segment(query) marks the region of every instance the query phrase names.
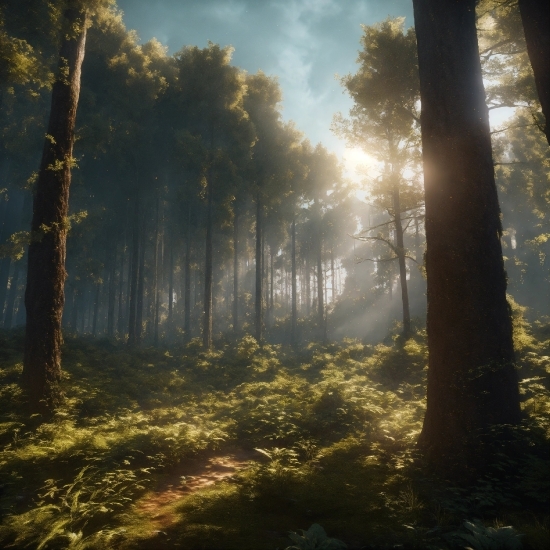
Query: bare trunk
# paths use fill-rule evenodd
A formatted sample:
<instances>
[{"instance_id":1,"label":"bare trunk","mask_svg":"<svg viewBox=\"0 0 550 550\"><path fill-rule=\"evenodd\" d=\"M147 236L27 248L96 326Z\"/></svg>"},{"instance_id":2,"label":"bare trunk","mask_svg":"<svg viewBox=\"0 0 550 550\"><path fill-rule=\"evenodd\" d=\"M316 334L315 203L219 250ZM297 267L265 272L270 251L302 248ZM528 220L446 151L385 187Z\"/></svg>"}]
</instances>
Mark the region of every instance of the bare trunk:
<instances>
[{"instance_id":1,"label":"bare trunk","mask_svg":"<svg viewBox=\"0 0 550 550\"><path fill-rule=\"evenodd\" d=\"M256 201L256 253L255 257L256 261L255 274L256 274L255 281L255 337L259 343L262 339L263 333L262 304L262 226L261 205L260 194L258 190Z\"/></svg>"},{"instance_id":2,"label":"bare trunk","mask_svg":"<svg viewBox=\"0 0 550 550\"><path fill-rule=\"evenodd\" d=\"M92 336L95 337L97 333L98 314L99 310L100 297L101 285L98 283L96 283L96 290L94 298L93 307L92 333Z\"/></svg>"},{"instance_id":3,"label":"bare trunk","mask_svg":"<svg viewBox=\"0 0 550 550\"><path fill-rule=\"evenodd\" d=\"M116 293L116 272L117 250L115 245L110 262L109 279L108 304L107 319L107 335L110 339L114 337L114 325Z\"/></svg>"},{"instance_id":4,"label":"bare trunk","mask_svg":"<svg viewBox=\"0 0 550 550\"><path fill-rule=\"evenodd\" d=\"M145 266L146 233L146 226L144 218L141 230L141 243L139 257L139 270L137 291L136 314L136 322L135 337L137 345L141 344L142 339L143 325L144 294Z\"/></svg>"},{"instance_id":5,"label":"bare trunk","mask_svg":"<svg viewBox=\"0 0 550 550\"><path fill-rule=\"evenodd\" d=\"M408 336L411 331L411 324L408 291L406 275L407 274L403 232L401 217L400 196L398 183L394 182L392 195L393 195L394 222L396 234L396 249L398 258L403 314L403 335Z\"/></svg>"},{"instance_id":6,"label":"bare trunk","mask_svg":"<svg viewBox=\"0 0 550 550\"><path fill-rule=\"evenodd\" d=\"M76 2L71 1L64 15L65 31L60 50L57 80L53 84L50 117L34 199L31 228L32 234L37 236L29 245L27 283L25 297L27 315L23 377L32 410L50 412L60 403L61 352L62 336L61 326L64 301L64 295L67 222L74 138L74 129L80 89L81 69L85 51L86 31L86 12L76 8Z\"/></svg>"},{"instance_id":7,"label":"bare trunk","mask_svg":"<svg viewBox=\"0 0 550 550\"><path fill-rule=\"evenodd\" d=\"M15 262L14 267L13 274L11 278L9 291L6 302L4 321L3 325L5 329L11 329L13 324L13 317L15 301L18 293L18 287L20 271L20 262Z\"/></svg>"},{"instance_id":8,"label":"bare trunk","mask_svg":"<svg viewBox=\"0 0 550 550\"><path fill-rule=\"evenodd\" d=\"M296 221L294 217L292 224L291 233L291 269L292 287L291 310L291 341L293 345L297 345L297 287L296 264Z\"/></svg>"},{"instance_id":9,"label":"bare trunk","mask_svg":"<svg viewBox=\"0 0 550 550\"><path fill-rule=\"evenodd\" d=\"M187 227L187 231L185 247L185 265L184 269L185 277L184 302L184 331L186 339L190 339L191 329L191 249L191 205L188 206Z\"/></svg>"},{"instance_id":10,"label":"bare trunk","mask_svg":"<svg viewBox=\"0 0 550 550\"><path fill-rule=\"evenodd\" d=\"M540 0L518 0L527 46L527 50L532 67L539 99L545 119L544 133L550 145L550 10L547 2Z\"/></svg>"},{"instance_id":11,"label":"bare trunk","mask_svg":"<svg viewBox=\"0 0 550 550\"><path fill-rule=\"evenodd\" d=\"M206 250L205 267L204 282L205 286L204 291L204 313L203 336L203 344L206 349L212 349L212 325L213 303L213 244L212 240L213 226L213 190L212 188L213 184L211 175L209 174L207 185L207 209L206 232Z\"/></svg>"},{"instance_id":12,"label":"bare trunk","mask_svg":"<svg viewBox=\"0 0 550 550\"><path fill-rule=\"evenodd\" d=\"M137 344L136 326L137 310L138 278L139 266L139 244L140 238L139 215L139 192L134 199L134 215L133 226L132 247L129 274L129 297L128 301L129 305L128 336L128 344L132 346Z\"/></svg>"},{"instance_id":13,"label":"bare trunk","mask_svg":"<svg viewBox=\"0 0 550 550\"><path fill-rule=\"evenodd\" d=\"M500 240L501 229L497 194L494 177L488 116L482 79L475 20L475 0L444 2L437 0L413 0L418 48L422 113L421 117L426 206L426 260L428 311L427 316L429 359L427 409L420 441L431 459L445 468L461 461L467 467L486 458L479 450L478 433L494 425L517 424L520 419L518 384L514 361L510 312L506 299L506 282Z\"/></svg>"},{"instance_id":14,"label":"bare trunk","mask_svg":"<svg viewBox=\"0 0 550 550\"><path fill-rule=\"evenodd\" d=\"M238 332L239 328L238 321L238 301L239 279L238 247L239 243L239 212L238 205L235 203L233 234L233 244L234 248L233 265L233 328L234 332Z\"/></svg>"}]
</instances>

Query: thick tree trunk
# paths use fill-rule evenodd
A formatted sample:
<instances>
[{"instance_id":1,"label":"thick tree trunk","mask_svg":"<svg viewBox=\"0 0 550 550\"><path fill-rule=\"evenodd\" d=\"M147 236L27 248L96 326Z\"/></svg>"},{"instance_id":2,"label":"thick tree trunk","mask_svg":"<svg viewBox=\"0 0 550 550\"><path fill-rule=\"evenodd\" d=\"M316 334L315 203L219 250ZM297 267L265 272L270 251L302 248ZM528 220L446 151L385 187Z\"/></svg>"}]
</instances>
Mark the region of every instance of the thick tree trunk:
<instances>
[{"instance_id":1,"label":"thick tree trunk","mask_svg":"<svg viewBox=\"0 0 550 550\"><path fill-rule=\"evenodd\" d=\"M494 178L488 116L482 79L475 24L475 0L444 2L437 0L413 0L418 47L422 112L421 118L426 204L428 335L429 359L427 409L420 441L431 459L445 467L461 460L467 466L485 457L476 455L479 431L498 424L516 424L520 418L518 384L514 361L510 312L506 299L506 282L500 240L501 231L498 200Z\"/></svg>"},{"instance_id":2,"label":"thick tree trunk","mask_svg":"<svg viewBox=\"0 0 550 550\"><path fill-rule=\"evenodd\" d=\"M296 221L294 217L293 220L291 230L291 277L292 281L291 314L291 343L296 346L297 342L297 285L296 262Z\"/></svg>"},{"instance_id":3,"label":"thick tree trunk","mask_svg":"<svg viewBox=\"0 0 550 550\"><path fill-rule=\"evenodd\" d=\"M537 91L545 119L544 133L550 145L550 9L546 0L519 0L519 7L525 35L528 53L534 74Z\"/></svg>"},{"instance_id":4,"label":"thick tree trunk","mask_svg":"<svg viewBox=\"0 0 550 550\"><path fill-rule=\"evenodd\" d=\"M255 271L255 337L258 342L262 341L263 333L262 311L263 313L262 301L262 218L260 194L258 191L256 201L256 251L255 258L256 262Z\"/></svg>"},{"instance_id":5,"label":"thick tree trunk","mask_svg":"<svg viewBox=\"0 0 550 550\"><path fill-rule=\"evenodd\" d=\"M203 335L203 344L206 349L212 349L212 325L213 303L213 210L213 184L211 175L209 175L207 185L207 209L206 232L206 252L204 282L204 312Z\"/></svg>"},{"instance_id":6,"label":"thick tree trunk","mask_svg":"<svg viewBox=\"0 0 550 550\"><path fill-rule=\"evenodd\" d=\"M239 212L238 205L235 203L233 234L233 244L234 248L233 265L233 312L232 310L233 318L233 330L236 334L239 330L238 319L238 301L239 279L238 247L239 243Z\"/></svg>"},{"instance_id":7,"label":"thick tree trunk","mask_svg":"<svg viewBox=\"0 0 550 550\"><path fill-rule=\"evenodd\" d=\"M393 201L395 233L396 238L395 241L397 252L399 267L400 281L402 302L403 318L403 335L406 336L410 334L411 330L411 324L408 291L406 275L407 275L403 231L401 219L400 192L398 184L394 182L392 195Z\"/></svg>"},{"instance_id":8,"label":"thick tree trunk","mask_svg":"<svg viewBox=\"0 0 550 550\"><path fill-rule=\"evenodd\" d=\"M86 31L86 13L74 7L77 2L69 2L69 7L64 14L65 29L59 56L58 76L53 86L50 116L34 199L31 229L33 237L28 254L28 271L25 301L27 315L23 377L32 410L50 412L59 404L61 396L58 384L61 376L61 352L62 336L61 325L64 300L65 267L67 224L75 123L80 89L81 69L85 51Z\"/></svg>"}]
</instances>

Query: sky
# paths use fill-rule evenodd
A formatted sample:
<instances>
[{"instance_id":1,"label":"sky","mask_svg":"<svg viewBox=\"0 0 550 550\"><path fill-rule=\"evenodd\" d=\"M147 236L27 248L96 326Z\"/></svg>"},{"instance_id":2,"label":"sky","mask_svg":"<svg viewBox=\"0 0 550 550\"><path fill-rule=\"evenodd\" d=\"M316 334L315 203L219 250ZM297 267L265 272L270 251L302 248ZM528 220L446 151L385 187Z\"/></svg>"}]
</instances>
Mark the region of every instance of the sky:
<instances>
[{"instance_id":1,"label":"sky","mask_svg":"<svg viewBox=\"0 0 550 550\"><path fill-rule=\"evenodd\" d=\"M388 17L405 16L405 28L413 25L412 0L118 0L127 28L136 30L143 42L154 37L169 48L169 53L175 53L185 45L206 46L209 40L223 46L230 45L235 48L233 59L234 64L253 74L260 69L269 75L278 77L283 93L283 116L285 120L293 120L301 131L315 144L321 142L345 161L348 174L353 178L355 165L369 160L360 151L346 149L345 144L329 131L333 114L339 111L346 115L351 106L351 99L345 94L335 75L344 75L357 70L356 58L360 47L361 24L371 25Z\"/></svg>"},{"instance_id":2,"label":"sky","mask_svg":"<svg viewBox=\"0 0 550 550\"><path fill-rule=\"evenodd\" d=\"M260 69L269 75L278 77L283 93L283 116L285 120L293 120L301 131L315 144L321 142L344 161L347 177L359 182L361 178L355 173L358 165L372 165L373 161L359 149L347 149L344 142L331 133L330 127L333 116L336 112L348 113L352 103L335 76L356 72L358 66L356 62L362 33L361 24L371 25L388 17L405 17L405 29L413 25L412 0L118 0L127 28L136 30L143 43L155 37L173 54L186 45L206 46L209 40L222 46L230 45L234 47L233 63L252 74ZM512 113L509 108L490 111L492 125L499 124Z\"/></svg>"}]
</instances>

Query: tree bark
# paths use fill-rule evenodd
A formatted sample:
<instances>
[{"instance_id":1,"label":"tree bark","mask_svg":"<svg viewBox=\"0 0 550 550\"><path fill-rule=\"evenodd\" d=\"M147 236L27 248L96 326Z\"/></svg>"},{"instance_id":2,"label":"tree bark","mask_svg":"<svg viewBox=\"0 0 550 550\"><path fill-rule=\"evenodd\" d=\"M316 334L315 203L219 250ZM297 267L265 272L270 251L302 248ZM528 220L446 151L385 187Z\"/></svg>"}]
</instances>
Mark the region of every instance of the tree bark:
<instances>
[{"instance_id":1,"label":"tree bark","mask_svg":"<svg viewBox=\"0 0 550 550\"><path fill-rule=\"evenodd\" d=\"M123 337L124 327L124 259L126 251L126 238L125 236L124 246L121 251L120 270L119 276L118 291L118 309L117 330L119 338Z\"/></svg>"},{"instance_id":2,"label":"tree bark","mask_svg":"<svg viewBox=\"0 0 550 550\"><path fill-rule=\"evenodd\" d=\"M320 219L318 222L318 234L315 236L316 244L317 279L317 305L319 326L321 330L323 339L326 339L324 301L324 294L323 289L324 285L323 281L324 281L322 265L322 241L320 223Z\"/></svg>"},{"instance_id":3,"label":"tree bark","mask_svg":"<svg viewBox=\"0 0 550 550\"><path fill-rule=\"evenodd\" d=\"M519 7L525 35L528 54L532 67L539 99L545 119L544 133L550 146L550 11L547 0L519 0Z\"/></svg>"},{"instance_id":4,"label":"tree bark","mask_svg":"<svg viewBox=\"0 0 550 550\"><path fill-rule=\"evenodd\" d=\"M392 194L393 196L394 222L396 233L396 245L399 267L402 302L403 318L403 335L406 336L410 334L411 330L411 322L410 315L408 291L406 275L407 274L402 222L401 217L400 196L398 183L394 182Z\"/></svg>"},{"instance_id":5,"label":"tree bark","mask_svg":"<svg viewBox=\"0 0 550 550\"><path fill-rule=\"evenodd\" d=\"M238 301L239 279L238 249L239 241L239 211L238 204L235 204L234 216L233 235L234 256L233 257L233 330L236 334L239 330L238 319Z\"/></svg>"},{"instance_id":6,"label":"tree bark","mask_svg":"<svg viewBox=\"0 0 550 550\"><path fill-rule=\"evenodd\" d=\"M432 460L446 468L462 460L466 467L481 461L478 434L489 427L501 424L516 424L520 419L518 384L514 361L511 318L506 298L506 283L500 239L501 229L493 167L489 124L482 78L475 23L475 0L444 2L437 0L413 0L418 49L422 111L421 120L424 169L427 249L426 258L428 311L427 316L429 359L427 407L420 443Z\"/></svg>"},{"instance_id":7,"label":"tree bark","mask_svg":"<svg viewBox=\"0 0 550 550\"><path fill-rule=\"evenodd\" d=\"M168 322L171 329L173 323L174 301L174 251L173 240L174 239L170 238L170 245L169 268L168 284L169 290L168 317Z\"/></svg>"},{"instance_id":8,"label":"tree bark","mask_svg":"<svg viewBox=\"0 0 550 550\"><path fill-rule=\"evenodd\" d=\"M274 322L274 252L271 246L269 247L270 261L270 281L269 312L269 319L270 327Z\"/></svg>"},{"instance_id":9,"label":"tree bark","mask_svg":"<svg viewBox=\"0 0 550 550\"><path fill-rule=\"evenodd\" d=\"M96 338L97 332L98 314L99 310L100 298L101 284L96 282L96 286L93 304L93 309L92 332L92 336Z\"/></svg>"},{"instance_id":10,"label":"tree bark","mask_svg":"<svg viewBox=\"0 0 550 550\"><path fill-rule=\"evenodd\" d=\"M292 282L291 315L291 341L292 345L297 345L297 287L296 264L296 221L294 216L291 229L291 274Z\"/></svg>"},{"instance_id":11,"label":"tree bark","mask_svg":"<svg viewBox=\"0 0 550 550\"><path fill-rule=\"evenodd\" d=\"M28 270L25 303L27 315L23 374L23 382L27 390L31 409L47 413L52 411L60 402L61 353L62 335L61 325L64 300L64 295L67 224L75 123L80 89L81 69L85 51L87 17L85 11L76 8L77 2L71 1L68 8L64 13L65 32L61 44L57 78L53 86L50 116L34 199L31 232L33 238L28 250Z\"/></svg>"},{"instance_id":12,"label":"tree bark","mask_svg":"<svg viewBox=\"0 0 550 550\"><path fill-rule=\"evenodd\" d=\"M159 340L159 311L160 301L159 268L160 246L159 232L160 218L160 199L157 195L156 215L155 234L154 270L154 313L153 317L154 329L154 346L158 348ZM171 284L169 291L169 317L171 317L172 311L171 294L173 291ZM170 279L172 284L172 277Z\"/></svg>"},{"instance_id":13,"label":"tree bark","mask_svg":"<svg viewBox=\"0 0 550 550\"><path fill-rule=\"evenodd\" d=\"M129 305L128 326L128 345L133 346L137 344L136 326L138 283L139 261L140 228L139 225L139 213L140 207L139 202L139 191L134 198L134 213L131 257L129 269L129 296L128 301Z\"/></svg>"},{"instance_id":14,"label":"tree bark","mask_svg":"<svg viewBox=\"0 0 550 550\"><path fill-rule=\"evenodd\" d=\"M10 287L7 298L3 325L5 329L11 329L13 324L13 317L15 301L18 293L18 287L20 271L20 261L16 262L15 261L13 273L11 278Z\"/></svg>"},{"instance_id":15,"label":"tree bark","mask_svg":"<svg viewBox=\"0 0 550 550\"><path fill-rule=\"evenodd\" d=\"M191 207L189 203L188 209L186 242L185 245L185 265L184 270L185 278L184 301L184 331L186 339L190 339L191 331Z\"/></svg>"},{"instance_id":16,"label":"tree bark","mask_svg":"<svg viewBox=\"0 0 550 550\"><path fill-rule=\"evenodd\" d=\"M263 322L262 315L263 311L262 304L262 218L260 193L258 190L256 201L256 250L255 259L256 263L255 270L255 337L258 342L262 341L263 333Z\"/></svg>"},{"instance_id":17,"label":"tree bark","mask_svg":"<svg viewBox=\"0 0 550 550\"><path fill-rule=\"evenodd\" d=\"M145 219L144 217L141 229L141 242L139 256L139 269L137 290L136 313L135 344L140 345L142 341L143 331L143 318L144 300L145 264L146 234L146 226Z\"/></svg>"},{"instance_id":18,"label":"tree bark","mask_svg":"<svg viewBox=\"0 0 550 550\"><path fill-rule=\"evenodd\" d=\"M213 303L213 217L213 199L212 178L209 173L207 185L207 209L206 232L206 252L204 281L205 285L204 292L204 312L203 335L203 344L206 349L212 349L212 325Z\"/></svg>"},{"instance_id":19,"label":"tree bark","mask_svg":"<svg viewBox=\"0 0 550 550\"><path fill-rule=\"evenodd\" d=\"M107 335L110 339L114 337L115 327L115 306L117 285L116 280L117 249L115 245L110 259L109 276L108 307L107 310Z\"/></svg>"}]
</instances>

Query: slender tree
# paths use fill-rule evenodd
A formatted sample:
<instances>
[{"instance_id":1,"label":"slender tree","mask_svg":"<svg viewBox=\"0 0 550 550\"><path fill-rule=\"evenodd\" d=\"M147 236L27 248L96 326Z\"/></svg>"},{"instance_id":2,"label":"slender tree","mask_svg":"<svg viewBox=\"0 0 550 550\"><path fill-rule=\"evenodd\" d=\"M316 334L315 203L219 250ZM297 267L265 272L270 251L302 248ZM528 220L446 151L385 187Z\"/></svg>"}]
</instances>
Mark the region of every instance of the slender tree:
<instances>
[{"instance_id":1,"label":"slender tree","mask_svg":"<svg viewBox=\"0 0 550 550\"><path fill-rule=\"evenodd\" d=\"M28 269L25 302L27 317L23 377L32 410L51 411L60 401L60 391L58 385L61 374L61 345L62 341L61 324L64 302L65 262L69 191L73 158L74 129L80 89L81 69L85 51L87 15L81 3L75 0L69 2L64 14L64 30L60 51L57 77L53 86L50 119L33 203L32 238L28 254Z\"/></svg>"}]
</instances>

